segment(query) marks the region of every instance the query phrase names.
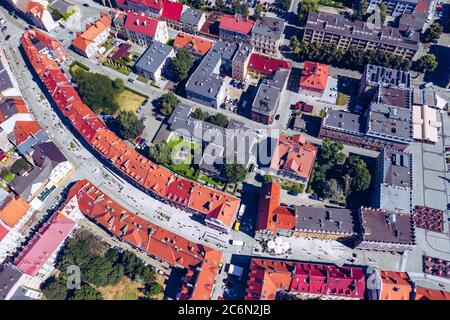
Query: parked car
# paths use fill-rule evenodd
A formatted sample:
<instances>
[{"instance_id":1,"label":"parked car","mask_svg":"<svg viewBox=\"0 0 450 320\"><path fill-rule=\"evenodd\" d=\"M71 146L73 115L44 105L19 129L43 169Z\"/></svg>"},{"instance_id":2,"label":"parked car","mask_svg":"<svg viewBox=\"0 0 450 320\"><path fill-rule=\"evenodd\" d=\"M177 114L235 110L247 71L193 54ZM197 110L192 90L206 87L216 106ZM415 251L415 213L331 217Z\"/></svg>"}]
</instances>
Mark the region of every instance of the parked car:
<instances>
[{"instance_id":1,"label":"parked car","mask_svg":"<svg viewBox=\"0 0 450 320\"><path fill-rule=\"evenodd\" d=\"M313 200L318 200L318 196L314 194L310 194L312 195L309 195L309 198Z\"/></svg>"},{"instance_id":2,"label":"parked car","mask_svg":"<svg viewBox=\"0 0 450 320\"><path fill-rule=\"evenodd\" d=\"M135 82L135 80L131 78L128 78L128 82L133 83Z\"/></svg>"},{"instance_id":3,"label":"parked car","mask_svg":"<svg viewBox=\"0 0 450 320\"><path fill-rule=\"evenodd\" d=\"M7 35L5 38L6 42L7 41L10 39L10 35Z\"/></svg>"},{"instance_id":4,"label":"parked car","mask_svg":"<svg viewBox=\"0 0 450 320\"><path fill-rule=\"evenodd\" d=\"M5 32L3 31L7 30L7 26L4 26L1 30L1 32Z\"/></svg>"},{"instance_id":5,"label":"parked car","mask_svg":"<svg viewBox=\"0 0 450 320\"><path fill-rule=\"evenodd\" d=\"M83 3L83 6L85 7L89 7L91 6L87 3Z\"/></svg>"},{"instance_id":6,"label":"parked car","mask_svg":"<svg viewBox=\"0 0 450 320\"><path fill-rule=\"evenodd\" d=\"M278 114L275 116L275 120L279 120L280 118L280 114Z\"/></svg>"},{"instance_id":7,"label":"parked car","mask_svg":"<svg viewBox=\"0 0 450 320\"><path fill-rule=\"evenodd\" d=\"M136 111L136 113L140 113L142 110L142 109L140 106Z\"/></svg>"}]
</instances>

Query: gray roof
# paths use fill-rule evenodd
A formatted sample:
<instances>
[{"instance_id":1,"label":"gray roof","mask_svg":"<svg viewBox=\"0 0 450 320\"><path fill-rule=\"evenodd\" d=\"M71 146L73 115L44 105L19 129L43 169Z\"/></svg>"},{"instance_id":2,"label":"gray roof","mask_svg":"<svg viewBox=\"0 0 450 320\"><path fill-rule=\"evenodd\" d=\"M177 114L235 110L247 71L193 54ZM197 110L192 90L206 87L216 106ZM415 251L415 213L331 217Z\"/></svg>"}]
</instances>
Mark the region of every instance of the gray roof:
<instances>
[{"instance_id":1,"label":"gray roof","mask_svg":"<svg viewBox=\"0 0 450 320\"><path fill-rule=\"evenodd\" d=\"M415 240L413 228L413 223L410 215L404 214L393 213L389 211L369 208L361 208L361 217L364 231L363 238L366 241L371 241L406 244L415 245Z\"/></svg>"},{"instance_id":2,"label":"gray roof","mask_svg":"<svg viewBox=\"0 0 450 320\"><path fill-rule=\"evenodd\" d=\"M171 115L168 121L171 130L181 136L199 141L208 146L203 150L202 160L199 165L204 165L207 170L220 172L218 165L222 165L225 159L233 159L235 157L246 166L251 157L256 151L256 134L253 129L247 126L242 122L234 120L230 120L226 129L222 127L190 117L193 108L185 105L178 105Z\"/></svg>"},{"instance_id":3,"label":"gray roof","mask_svg":"<svg viewBox=\"0 0 450 320\"><path fill-rule=\"evenodd\" d=\"M19 286L15 291L10 298L10 300L36 300L27 295L28 291L30 291L30 289L28 289L22 286Z\"/></svg>"},{"instance_id":4,"label":"gray roof","mask_svg":"<svg viewBox=\"0 0 450 320\"><path fill-rule=\"evenodd\" d=\"M367 135L401 143L410 143L413 139L412 109L399 108L380 103L372 103L369 110L366 127L367 129L366 133Z\"/></svg>"},{"instance_id":5,"label":"gray roof","mask_svg":"<svg viewBox=\"0 0 450 320\"><path fill-rule=\"evenodd\" d=\"M153 41L152 43L141 56L134 66L135 68L139 68L149 73L155 73L161 66L171 54L173 51L173 47L162 43L157 41Z\"/></svg>"},{"instance_id":6,"label":"gray roof","mask_svg":"<svg viewBox=\"0 0 450 320\"><path fill-rule=\"evenodd\" d=\"M16 176L12 182L8 183L8 186L16 193L21 196L24 200L28 201L28 200L31 195L31 190L34 184L42 182L49 178L52 170L52 167L48 158L46 158L45 162L43 167L35 167L29 172L25 174L20 176Z\"/></svg>"},{"instance_id":7,"label":"gray roof","mask_svg":"<svg viewBox=\"0 0 450 320\"><path fill-rule=\"evenodd\" d=\"M62 153L52 141L40 143L33 146L34 151L32 155L33 160L36 166L42 167L44 164L46 158L50 159L53 169L59 164L67 161L66 157Z\"/></svg>"},{"instance_id":8,"label":"gray roof","mask_svg":"<svg viewBox=\"0 0 450 320\"><path fill-rule=\"evenodd\" d=\"M299 115L297 115L296 117L295 115L294 121L293 128L297 130L304 130L306 127L306 123L304 119Z\"/></svg>"},{"instance_id":9,"label":"gray roof","mask_svg":"<svg viewBox=\"0 0 450 320\"><path fill-rule=\"evenodd\" d=\"M296 230L303 231L319 231L330 233L356 234L354 219L354 212L348 209L332 208L318 208L302 206L295 206L295 213L297 221L296 224Z\"/></svg>"},{"instance_id":10,"label":"gray roof","mask_svg":"<svg viewBox=\"0 0 450 320\"><path fill-rule=\"evenodd\" d=\"M400 89L411 88L411 80L410 73L403 71L384 67L368 64L365 69L363 77L365 76L366 84L373 86L380 85L384 87L387 87Z\"/></svg>"},{"instance_id":11,"label":"gray roof","mask_svg":"<svg viewBox=\"0 0 450 320\"><path fill-rule=\"evenodd\" d=\"M74 4L72 1L66 0L55 0L55 1L51 3L51 8L53 8L60 12L60 13L64 14L72 8L76 6Z\"/></svg>"},{"instance_id":12,"label":"gray roof","mask_svg":"<svg viewBox=\"0 0 450 320\"><path fill-rule=\"evenodd\" d=\"M305 29L315 30L316 31L329 33L352 38L397 46L413 50L418 50L419 46L419 41L420 33L414 31L408 36L401 32L399 29L388 26L378 27L370 27L367 23L357 20L353 21L346 19L343 15L321 12L319 13L310 11Z\"/></svg>"},{"instance_id":13,"label":"gray roof","mask_svg":"<svg viewBox=\"0 0 450 320\"><path fill-rule=\"evenodd\" d=\"M363 119L360 115L339 110L328 109L323 120L322 126L329 129L346 132L357 135L362 135L364 132L364 126Z\"/></svg>"},{"instance_id":14,"label":"gray roof","mask_svg":"<svg viewBox=\"0 0 450 320\"><path fill-rule=\"evenodd\" d=\"M195 9L191 8L188 7L181 16L180 21L182 23L193 25L197 25L199 22L201 18L204 13L203 11L199 9Z\"/></svg>"},{"instance_id":15,"label":"gray roof","mask_svg":"<svg viewBox=\"0 0 450 320\"><path fill-rule=\"evenodd\" d=\"M429 88L420 89L418 88L414 88L413 91L413 104L416 105L421 105L419 106L426 105L432 107L437 107L437 103L436 94L433 89Z\"/></svg>"},{"instance_id":16,"label":"gray roof","mask_svg":"<svg viewBox=\"0 0 450 320\"><path fill-rule=\"evenodd\" d=\"M379 196L377 206L382 209L405 212L406 213L410 213L412 209L412 190L413 186L412 179L412 154L383 149L378 158L380 164L381 174L380 179L376 182Z\"/></svg>"},{"instance_id":17,"label":"gray roof","mask_svg":"<svg viewBox=\"0 0 450 320\"><path fill-rule=\"evenodd\" d=\"M259 34L263 36L272 38L276 39L280 39L284 31L285 24L283 20L278 18L272 17L262 17L261 19L257 20L252 30L252 34Z\"/></svg>"},{"instance_id":18,"label":"gray roof","mask_svg":"<svg viewBox=\"0 0 450 320\"><path fill-rule=\"evenodd\" d=\"M49 139L47 135L44 130L39 130L35 135L31 135L23 142L19 145L17 146L18 150L21 154L25 154L30 153L33 151L33 146L38 143L48 141ZM9 140L13 142L15 145L16 137L13 131L8 136Z\"/></svg>"},{"instance_id":19,"label":"gray roof","mask_svg":"<svg viewBox=\"0 0 450 320\"><path fill-rule=\"evenodd\" d=\"M7 99L3 101L0 101L0 114L2 114L5 120L11 117L16 114L17 114L18 111L15 103L13 99Z\"/></svg>"},{"instance_id":20,"label":"gray roof","mask_svg":"<svg viewBox=\"0 0 450 320\"><path fill-rule=\"evenodd\" d=\"M0 267L0 300L4 300L8 294L9 292L17 282L23 273L18 269L14 266L8 263L1 266Z\"/></svg>"},{"instance_id":21,"label":"gray roof","mask_svg":"<svg viewBox=\"0 0 450 320\"><path fill-rule=\"evenodd\" d=\"M390 106L403 108L410 109L412 105L411 106L412 100L412 91L409 89L402 89L388 88L379 86L377 89L377 93L374 98L375 101Z\"/></svg>"},{"instance_id":22,"label":"gray roof","mask_svg":"<svg viewBox=\"0 0 450 320\"><path fill-rule=\"evenodd\" d=\"M14 87L11 79L1 60L0 61L0 92L10 89Z\"/></svg>"},{"instance_id":23,"label":"gray roof","mask_svg":"<svg viewBox=\"0 0 450 320\"><path fill-rule=\"evenodd\" d=\"M242 63L248 58L253 50L253 45L249 43L241 43L233 59L233 62Z\"/></svg>"},{"instance_id":24,"label":"gray roof","mask_svg":"<svg viewBox=\"0 0 450 320\"><path fill-rule=\"evenodd\" d=\"M268 115L272 115L276 113L280 101L282 90L287 80L289 75L289 70L280 69L274 73L273 78L265 78L262 82L258 88L255 98L252 104L252 112L256 112L262 114Z\"/></svg>"},{"instance_id":25,"label":"gray roof","mask_svg":"<svg viewBox=\"0 0 450 320\"><path fill-rule=\"evenodd\" d=\"M214 44L195 71L193 73L187 83L185 89L190 92L205 97L215 100L221 88L224 84L224 80L218 74L220 67L225 61L231 61L237 49L237 44L219 41Z\"/></svg>"}]
</instances>

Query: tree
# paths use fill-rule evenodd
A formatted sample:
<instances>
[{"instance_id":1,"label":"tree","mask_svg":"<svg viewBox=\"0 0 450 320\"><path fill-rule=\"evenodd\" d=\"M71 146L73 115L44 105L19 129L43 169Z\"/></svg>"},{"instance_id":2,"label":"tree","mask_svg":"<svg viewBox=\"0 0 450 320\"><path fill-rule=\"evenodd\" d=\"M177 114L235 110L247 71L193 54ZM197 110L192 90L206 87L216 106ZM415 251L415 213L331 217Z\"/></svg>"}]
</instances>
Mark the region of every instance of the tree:
<instances>
[{"instance_id":1,"label":"tree","mask_svg":"<svg viewBox=\"0 0 450 320\"><path fill-rule=\"evenodd\" d=\"M365 190L369 188L371 181L371 176L366 164L364 160L357 156L352 155L345 160L344 167L344 175L348 175L350 178L350 188L351 192L357 192Z\"/></svg>"},{"instance_id":2,"label":"tree","mask_svg":"<svg viewBox=\"0 0 450 320\"><path fill-rule=\"evenodd\" d=\"M366 0L362 0L360 1L354 1L355 9L354 7L353 19L361 21L365 21L366 16L367 12L368 5Z\"/></svg>"},{"instance_id":3,"label":"tree","mask_svg":"<svg viewBox=\"0 0 450 320\"><path fill-rule=\"evenodd\" d=\"M73 75L73 79L77 86L77 90L84 103L88 105L96 114L115 114L119 107L116 101L117 96L123 91L123 82L119 81L113 81L108 77L104 75L89 72L78 69Z\"/></svg>"},{"instance_id":4,"label":"tree","mask_svg":"<svg viewBox=\"0 0 450 320\"><path fill-rule=\"evenodd\" d=\"M124 84L122 79L118 78L113 81L113 87L118 94L123 93L125 89Z\"/></svg>"},{"instance_id":5,"label":"tree","mask_svg":"<svg viewBox=\"0 0 450 320\"><path fill-rule=\"evenodd\" d=\"M223 115L225 114L218 113L214 115L210 115L205 118L205 121L213 124L218 126L225 127L223 128L227 127L229 121L228 120L227 116Z\"/></svg>"},{"instance_id":6,"label":"tree","mask_svg":"<svg viewBox=\"0 0 450 320\"><path fill-rule=\"evenodd\" d=\"M318 12L319 8L318 3L319 5L319 0L303 0L299 2L297 9L297 13L299 18L300 24L302 24L306 23L306 22L309 12Z\"/></svg>"},{"instance_id":7,"label":"tree","mask_svg":"<svg viewBox=\"0 0 450 320\"><path fill-rule=\"evenodd\" d=\"M248 17L249 13L249 9L247 4L246 3L242 4L240 0L236 0L234 3L233 8L234 13L242 15L242 17Z\"/></svg>"},{"instance_id":8,"label":"tree","mask_svg":"<svg viewBox=\"0 0 450 320\"><path fill-rule=\"evenodd\" d=\"M431 72L435 70L438 64L438 60L437 62L436 57L434 54L427 54L423 56L422 56L416 61L414 65L414 69L419 72L423 73L427 72Z\"/></svg>"},{"instance_id":9,"label":"tree","mask_svg":"<svg viewBox=\"0 0 450 320\"><path fill-rule=\"evenodd\" d=\"M53 276L49 278L41 285L41 289L45 297L50 300L65 300L67 296L68 290L66 283L61 279L58 278L58 279Z\"/></svg>"},{"instance_id":10,"label":"tree","mask_svg":"<svg viewBox=\"0 0 450 320\"><path fill-rule=\"evenodd\" d=\"M119 127L120 134L126 139L135 139L142 134L144 128L143 122L139 120L134 112L128 111L119 111L116 118L117 123Z\"/></svg>"},{"instance_id":11,"label":"tree","mask_svg":"<svg viewBox=\"0 0 450 320\"><path fill-rule=\"evenodd\" d=\"M190 115L194 118L202 121L209 116L208 112L204 111L206 112L203 111L199 108L198 108L194 110L194 112Z\"/></svg>"},{"instance_id":12,"label":"tree","mask_svg":"<svg viewBox=\"0 0 450 320\"><path fill-rule=\"evenodd\" d=\"M380 13L381 24L382 22L383 26L386 20L387 14L387 7L385 3L383 3L385 2L381 3L379 7Z\"/></svg>"},{"instance_id":13,"label":"tree","mask_svg":"<svg viewBox=\"0 0 450 320\"><path fill-rule=\"evenodd\" d=\"M284 11L288 11L290 8L292 1L290 0L279 0L279 4L280 8Z\"/></svg>"},{"instance_id":14,"label":"tree","mask_svg":"<svg viewBox=\"0 0 450 320\"><path fill-rule=\"evenodd\" d=\"M263 9L263 8L260 3L257 3L254 10L254 18L256 19L260 19L262 15Z\"/></svg>"},{"instance_id":15,"label":"tree","mask_svg":"<svg viewBox=\"0 0 450 320\"><path fill-rule=\"evenodd\" d=\"M103 300L102 293L97 290L88 284L84 283L82 283L80 287L80 289L74 289L73 295L71 299L74 300Z\"/></svg>"},{"instance_id":16,"label":"tree","mask_svg":"<svg viewBox=\"0 0 450 320\"><path fill-rule=\"evenodd\" d=\"M23 158L20 158L17 160L12 164L10 169L13 174L16 175L23 170L28 171L31 169L31 165Z\"/></svg>"},{"instance_id":17,"label":"tree","mask_svg":"<svg viewBox=\"0 0 450 320\"><path fill-rule=\"evenodd\" d=\"M273 176L271 175L264 175L263 178L264 183L268 183L273 181Z\"/></svg>"},{"instance_id":18,"label":"tree","mask_svg":"<svg viewBox=\"0 0 450 320\"><path fill-rule=\"evenodd\" d=\"M177 99L176 95L171 92L170 92L168 93L167 93L162 96L161 97L159 102L160 106L159 112L164 115L170 115L175 107L179 102L178 97Z\"/></svg>"},{"instance_id":19,"label":"tree","mask_svg":"<svg viewBox=\"0 0 450 320\"><path fill-rule=\"evenodd\" d=\"M228 183L236 183L245 180L247 174L247 170L246 169L243 165L234 163L226 163L224 166L224 174L226 179Z\"/></svg>"},{"instance_id":20,"label":"tree","mask_svg":"<svg viewBox=\"0 0 450 320\"><path fill-rule=\"evenodd\" d=\"M440 38L440 36L443 30L443 28L441 24L437 22L433 22L429 27L430 28L426 29L424 33L423 32L422 41L425 43L429 43Z\"/></svg>"},{"instance_id":21,"label":"tree","mask_svg":"<svg viewBox=\"0 0 450 320\"><path fill-rule=\"evenodd\" d=\"M324 194L326 198L330 198L334 200L341 200L344 196L343 190L342 189L335 179L331 179L326 182L325 188L324 190Z\"/></svg>"},{"instance_id":22,"label":"tree","mask_svg":"<svg viewBox=\"0 0 450 320\"><path fill-rule=\"evenodd\" d=\"M160 143L158 144L154 144L150 146L149 151L150 155L153 160L159 164L166 165L168 165L172 163L171 156L171 150L167 143Z\"/></svg>"},{"instance_id":23,"label":"tree","mask_svg":"<svg viewBox=\"0 0 450 320\"><path fill-rule=\"evenodd\" d=\"M189 70L193 67L194 60L189 52L185 48L181 48L177 53L175 58L174 58L172 62L173 68L174 73L177 78L178 82L187 78L189 74Z\"/></svg>"},{"instance_id":24,"label":"tree","mask_svg":"<svg viewBox=\"0 0 450 320\"><path fill-rule=\"evenodd\" d=\"M151 283L153 284L147 285L145 286L143 291L145 296L148 297L153 297L157 295L162 292L162 287L159 283L155 282Z\"/></svg>"},{"instance_id":25,"label":"tree","mask_svg":"<svg viewBox=\"0 0 450 320\"><path fill-rule=\"evenodd\" d=\"M345 156L342 151L343 149L343 144L339 142L333 142L329 139L325 139L322 144L319 151L319 155L318 159L321 164L330 164L332 165L338 163L343 163L345 160Z\"/></svg>"}]
</instances>

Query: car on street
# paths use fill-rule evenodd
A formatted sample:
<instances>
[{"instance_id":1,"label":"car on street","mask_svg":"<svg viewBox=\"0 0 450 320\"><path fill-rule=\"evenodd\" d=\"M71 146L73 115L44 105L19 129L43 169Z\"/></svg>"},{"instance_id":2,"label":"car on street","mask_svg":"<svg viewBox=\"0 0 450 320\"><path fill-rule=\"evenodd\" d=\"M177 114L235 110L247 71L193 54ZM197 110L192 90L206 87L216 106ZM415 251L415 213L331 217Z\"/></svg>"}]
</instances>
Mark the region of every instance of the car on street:
<instances>
[{"instance_id":1,"label":"car on street","mask_svg":"<svg viewBox=\"0 0 450 320\"><path fill-rule=\"evenodd\" d=\"M83 3L83 7L89 7L91 6L87 3Z\"/></svg>"},{"instance_id":2,"label":"car on street","mask_svg":"<svg viewBox=\"0 0 450 320\"><path fill-rule=\"evenodd\" d=\"M1 32L5 32L3 31L7 30L7 26L3 26L1 30Z\"/></svg>"},{"instance_id":3,"label":"car on street","mask_svg":"<svg viewBox=\"0 0 450 320\"><path fill-rule=\"evenodd\" d=\"M5 38L6 42L7 41L10 39L10 35L7 35Z\"/></svg>"},{"instance_id":4,"label":"car on street","mask_svg":"<svg viewBox=\"0 0 450 320\"><path fill-rule=\"evenodd\" d=\"M280 118L280 114L278 114L275 116L275 120L279 120Z\"/></svg>"},{"instance_id":5,"label":"car on street","mask_svg":"<svg viewBox=\"0 0 450 320\"><path fill-rule=\"evenodd\" d=\"M140 113L142 110L142 109L140 106L136 111L136 113Z\"/></svg>"},{"instance_id":6,"label":"car on street","mask_svg":"<svg viewBox=\"0 0 450 320\"><path fill-rule=\"evenodd\" d=\"M134 83L135 82L134 79L130 78L129 77L127 81L131 83Z\"/></svg>"}]
</instances>

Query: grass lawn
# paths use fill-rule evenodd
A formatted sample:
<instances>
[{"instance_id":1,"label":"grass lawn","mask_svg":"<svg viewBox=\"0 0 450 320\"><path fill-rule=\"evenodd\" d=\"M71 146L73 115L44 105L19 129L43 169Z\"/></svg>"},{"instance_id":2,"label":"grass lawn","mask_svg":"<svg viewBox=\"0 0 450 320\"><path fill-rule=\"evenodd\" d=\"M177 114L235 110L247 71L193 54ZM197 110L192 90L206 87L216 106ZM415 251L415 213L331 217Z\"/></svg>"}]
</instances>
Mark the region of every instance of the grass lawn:
<instances>
[{"instance_id":1,"label":"grass lawn","mask_svg":"<svg viewBox=\"0 0 450 320\"><path fill-rule=\"evenodd\" d=\"M119 67L114 64L109 63L105 61L103 64L104 65L108 67L125 75L128 76L131 72L130 70L124 67Z\"/></svg>"},{"instance_id":2,"label":"grass lawn","mask_svg":"<svg viewBox=\"0 0 450 320\"><path fill-rule=\"evenodd\" d=\"M347 105L347 104L349 100L349 96L343 93L339 92L338 93L336 103L336 104L341 106L346 105Z\"/></svg>"},{"instance_id":3,"label":"grass lawn","mask_svg":"<svg viewBox=\"0 0 450 320\"><path fill-rule=\"evenodd\" d=\"M96 288L102 293L104 300L136 300L143 295L139 290L143 286L136 282L131 281L128 277L124 276L120 282L115 286L109 286L100 288Z\"/></svg>"},{"instance_id":4,"label":"grass lawn","mask_svg":"<svg viewBox=\"0 0 450 320\"><path fill-rule=\"evenodd\" d=\"M11 174L6 175L3 180L8 183L14 180L15 176L13 173L9 173Z\"/></svg>"},{"instance_id":5,"label":"grass lawn","mask_svg":"<svg viewBox=\"0 0 450 320\"><path fill-rule=\"evenodd\" d=\"M142 76L138 76L136 79L141 82L146 83L148 82L148 79Z\"/></svg>"},{"instance_id":6,"label":"grass lawn","mask_svg":"<svg viewBox=\"0 0 450 320\"><path fill-rule=\"evenodd\" d=\"M172 171L185 177L192 180L195 180L197 173L198 169L189 164L183 163L179 163L181 164L173 164L168 166L168 168Z\"/></svg>"},{"instance_id":7,"label":"grass lawn","mask_svg":"<svg viewBox=\"0 0 450 320\"><path fill-rule=\"evenodd\" d=\"M289 180L276 177L277 178L275 178L280 185L282 189L290 191L289 190L293 187L299 185L301 192L303 192L305 188L305 185L301 183L297 183Z\"/></svg>"},{"instance_id":8,"label":"grass lawn","mask_svg":"<svg viewBox=\"0 0 450 320\"><path fill-rule=\"evenodd\" d=\"M198 175L197 180L198 181L204 183L209 183L213 185L218 189L223 190L225 184L219 181L215 180L208 176L200 172Z\"/></svg>"},{"instance_id":9,"label":"grass lawn","mask_svg":"<svg viewBox=\"0 0 450 320\"><path fill-rule=\"evenodd\" d=\"M119 106L119 110L136 112L136 111L142 104L145 99L146 98L142 96L127 89L125 89L125 91L120 94L117 98L116 101Z\"/></svg>"}]
</instances>

